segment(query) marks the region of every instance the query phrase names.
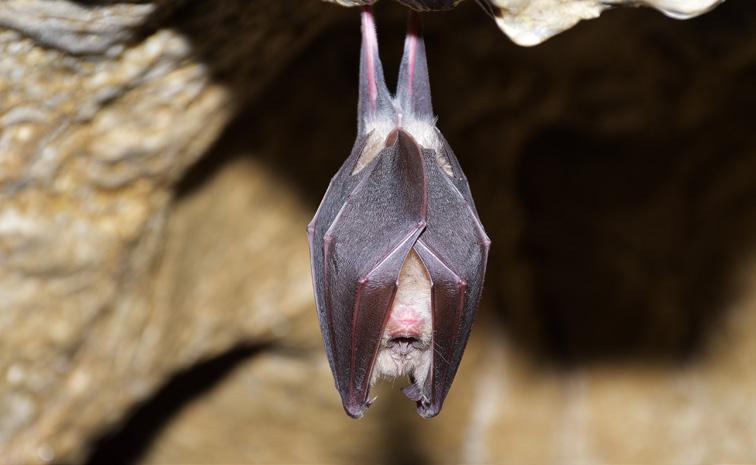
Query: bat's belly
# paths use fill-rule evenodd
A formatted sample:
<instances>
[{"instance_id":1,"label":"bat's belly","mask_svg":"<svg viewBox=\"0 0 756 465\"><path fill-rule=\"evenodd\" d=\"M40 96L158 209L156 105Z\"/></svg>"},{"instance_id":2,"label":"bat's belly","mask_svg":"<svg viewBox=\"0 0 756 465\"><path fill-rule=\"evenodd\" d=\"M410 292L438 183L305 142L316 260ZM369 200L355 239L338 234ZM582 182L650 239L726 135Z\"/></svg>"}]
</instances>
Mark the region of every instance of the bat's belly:
<instances>
[{"instance_id":1,"label":"bat's belly","mask_svg":"<svg viewBox=\"0 0 756 465\"><path fill-rule=\"evenodd\" d=\"M391 378L406 376L411 376L422 385L430 368L432 349L431 281L424 265L415 252L411 250L401 269L398 287L383 334L373 373L373 382L382 377Z\"/></svg>"}]
</instances>

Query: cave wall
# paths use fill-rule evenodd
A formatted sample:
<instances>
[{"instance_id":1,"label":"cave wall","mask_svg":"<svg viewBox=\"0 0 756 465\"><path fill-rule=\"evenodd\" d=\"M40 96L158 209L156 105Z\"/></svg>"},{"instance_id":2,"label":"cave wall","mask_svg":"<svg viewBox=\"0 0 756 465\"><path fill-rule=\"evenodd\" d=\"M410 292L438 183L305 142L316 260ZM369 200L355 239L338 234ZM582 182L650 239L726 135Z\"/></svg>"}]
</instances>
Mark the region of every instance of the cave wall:
<instances>
[{"instance_id":1,"label":"cave wall","mask_svg":"<svg viewBox=\"0 0 756 465\"><path fill-rule=\"evenodd\" d=\"M756 9L750 2L733 0L697 19L680 23L647 9L613 9L534 48L518 48L472 3L425 17L429 63L438 123L464 167L493 246L480 316L456 381L440 416L425 422L393 386L383 386L364 420L356 422L344 416L323 352L314 311L304 228L333 174L350 149L354 135L358 30L355 12L319 2L118 2L93 11L86 2L13 1L0 5L0 123L0 301L2 305L0 363L0 454L7 463L183 463L257 463L750 462L756 458L752 328L756 325L756 183L756 139L752 134ZM399 63L405 11L384 1L376 7L382 52L389 82Z\"/></svg>"}]
</instances>

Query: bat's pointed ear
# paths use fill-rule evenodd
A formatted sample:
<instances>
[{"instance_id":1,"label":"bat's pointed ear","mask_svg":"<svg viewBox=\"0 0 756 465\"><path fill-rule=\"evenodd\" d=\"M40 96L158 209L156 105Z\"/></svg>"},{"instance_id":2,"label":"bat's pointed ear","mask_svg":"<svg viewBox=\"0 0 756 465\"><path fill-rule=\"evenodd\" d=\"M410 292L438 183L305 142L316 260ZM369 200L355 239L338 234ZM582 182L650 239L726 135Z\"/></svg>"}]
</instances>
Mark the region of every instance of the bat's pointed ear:
<instances>
[{"instance_id":1,"label":"bat's pointed ear","mask_svg":"<svg viewBox=\"0 0 756 465\"><path fill-rule=\"evenodd\" d=\"M361 60L360 65L358 118L358 128L359 134L363 135L370 132L374 123L381 117L392 116L394 112L391 95L388 90L385 82L382 65L380 60L375 23L371 7L367 6L362 9L361 17L362 31Z\"/></svg>"},{"instance_id":2,"label":"bat's pointed ear","mask_svg":"<svg viewBox=\"0 0 756 465\"><path fill-rule=\"evenodd\" d=\"M408 18L408 26L397 86L397 99L400 107L405 114L409 114L419 119L428 120L433 118L430 87L426 55L421 23L418 13L411 11Z\"/></svg>"}]
</instances>

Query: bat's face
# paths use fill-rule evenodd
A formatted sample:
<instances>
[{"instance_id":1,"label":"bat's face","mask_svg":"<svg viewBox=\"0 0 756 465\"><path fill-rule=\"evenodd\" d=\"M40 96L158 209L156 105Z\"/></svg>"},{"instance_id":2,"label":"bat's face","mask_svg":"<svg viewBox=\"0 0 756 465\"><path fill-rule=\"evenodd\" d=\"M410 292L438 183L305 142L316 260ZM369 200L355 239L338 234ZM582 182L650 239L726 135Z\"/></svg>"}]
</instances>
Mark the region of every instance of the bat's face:
<instances>
[{"instance_id":1,"label":"bat's face","mask_svg":"<svg viewBox=\"0 0 756 465\"><path fill-rule=\"evenodd\" d=\"M386 90L370 9L363 12L363 42L361 66L358 136L351 155L332 180L315 217L308 227L312 259L312 270L319 317L329 362L347 414L359 419L372 402L369 389L380 378L407 377L411 383L402 391L417 404L418 414L429 418L439 413L461 359L481 294L489 241L479 221L465 177L454 154L436 127L431 105L423 41L417 33L412 15L395 97Z\"/></svg>"},{"instance_id":2,"label":"bat's face","mask_svg":"<svg viewBox=\"0 0 756 465\"><path fill-rule=\"evenodd\" d=\"M415 251L411 250L404 262L399 274L397 289L381 339L372 377L371 384L382 377L390 379L404 377L409 377L414 380L413 383L423 385L428 376L432 361L432 323L431 290L432 283L424 264Z\"/></svg>"}]
</instances>

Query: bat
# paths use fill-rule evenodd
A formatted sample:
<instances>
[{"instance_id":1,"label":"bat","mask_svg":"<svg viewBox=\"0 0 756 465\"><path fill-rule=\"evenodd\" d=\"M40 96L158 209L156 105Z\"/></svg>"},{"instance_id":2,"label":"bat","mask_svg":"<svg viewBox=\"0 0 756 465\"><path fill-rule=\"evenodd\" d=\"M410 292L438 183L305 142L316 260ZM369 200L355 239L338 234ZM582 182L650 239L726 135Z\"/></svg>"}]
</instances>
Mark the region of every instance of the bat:
<instances>
[{"instance_id":1,"label":"bat","mask_svg":"<svg viewBox=\"0 0 756 465\"><path fill-rule=\"evenodd\" d=\"M318 317L328 359L346 414L359 419L374 400L369 397L371 386L381 378L408 377L410 384L402 390L416 404L418 415L429 419L439 413L460 363L480 300L490 242L479 220L467 180L449 144L437 128L432 108L425 48L417 13L410 12L396 94L392 97L385 84L372 10L368 6L361 11L362 32L358 108L358 134L350 155L332 179L317 212L307 228Z\"/></svg>"}]
</instances>

